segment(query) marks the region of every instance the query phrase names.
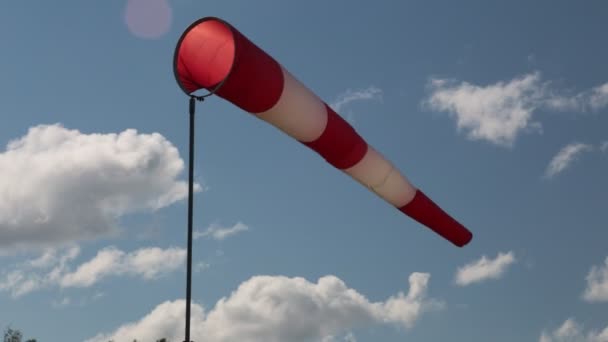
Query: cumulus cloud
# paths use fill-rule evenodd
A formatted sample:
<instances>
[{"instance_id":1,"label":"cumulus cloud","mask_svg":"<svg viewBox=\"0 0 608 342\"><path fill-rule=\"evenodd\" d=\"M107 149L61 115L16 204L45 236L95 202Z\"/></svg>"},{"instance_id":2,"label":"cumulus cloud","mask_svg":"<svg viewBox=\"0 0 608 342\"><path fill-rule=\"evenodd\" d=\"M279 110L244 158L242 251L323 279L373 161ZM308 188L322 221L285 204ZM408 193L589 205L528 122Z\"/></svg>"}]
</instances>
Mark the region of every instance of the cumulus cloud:
<instances>
[{"instance_id":1,"label":"cumulus cloud","mask_svg":"<svg viewBox=\"0 0 608 342\"><path fill-rule=\"evenodd\" d=\"M555 176L566 169L571 163L575 161L577 156L578 156L584 152L590 151L594 148L592 146L584 143L575 142L567 145L560 150L553 158L547 167L545 174L545 178L551 178Z\"/></svg>"},{"instance_id":2,"label":"cumulus cloud","mask_svg":"<svg viewBox=\"0 0 608 342\"><path fill-rule=\"evenodd\" d=\"M343 281L334 276L326 276L313 283L301 278L290 278L282 276L255 276L244 282L230 296L220 299L207 315L201 305L192 305L192 330L193 340L216 342L241 341L246 342L276 342L333 341L341 337L346 341L356 341L349 329L376 323L393 324L405 328L412 328L421 315L427 311L442 308L442 303L426 296L430 274L422 273L412 273L409 278L410 288L407 294L399 293L382 302L371 302L355 290L347 287ZM118 341L143 340L154 340L163 337L176 341L182 338L183 316L185 300L165 301L138 321L125 324L111 333L97 335L86 342L103 342L113 339Z\"/></svg>"},{"instance_id":3,"label":"cumulus cloud","mask_svg":"<svg viewBox=\"0 0 608 342\"><path fill-rule=\"evenodd\" d=\"M227 238L249 230L250 228L242 222L237 222L234 226L228 227L222 226L216 223L211 224L206 230L202 231L195 231L193 236L195 240L196 239L204 237L208 237L217 240L223 240Z\"/></svg>"},{"instance_id":4,"label":"cumulus cloud","mask_svg":"<svg viewBox=\"0 0 608 342\"><path fill-rule=\"evenodd\" d=\"M184 166L177 149L159 133L141 134L132 129L116 134L85 134L75 130L69 130L57 124L36 126L29 129L26 135L9 143L5 152L0 153L0 169L2 173L0 180L0 250L46 246L56 246L82 239L88 239L111 234L117 231L116 220L123 215L135 212L155 210L165 207L187 196L187 183L177 179ZM197 183L196 190L201 190Z\"/></svg>"},{"instance_id":5,"label":"cumulus cloud","mask_svg":"<svg viewBox=\"0 0 608 342\"><path fill-rule=\"evenodd\" d=\"M158 305L149 313L138 321L125 324L117 329L113 333L107 334L101 333L85 341L86 342L127 341L132 341L136 339L139 341L156 341L162 338L166 338L170 341L181 341L183 338L183 332L185 305L185 300L177 300L175 301L167 301ZM203 336L201 328L205 321L203 306L192 302L191 307L191 332L192 340L203 341L211 341L207 336Z\"/></svg>"},{"instance_id":6,"label":"cumulus cloud","mask_svg":"<svg viewBox=\"0 0 608 342\"><path fill-rule=\"evenodd\" d=\"M533 73L516 78L508 82L500 82L486 86L479 86L464 82L458 83L454 80L440 79L432 79L429 86L432 93L425 103L432 110L449 112L456 120L458 129L467 131L468 138L475 140L486 140L499 145L511 146L520 132L531 127L540 127L539 123L532 121L532 113L538 107L543 96L543 87L538 73Z\"/></svg>"},{"instance_id":7,"label":"cumulus cloud","mask_svg":"<svg viewBox=\"0 0 608 342\"><path fill-rule=\"evenodd\" d=\"M343 113L343 111L347 106L353 102L360 101L371 100L382 101L382 90L374 86L369 87L364 89L354 90L348 89L343 93L338 96L334 101L329 104L331 108L342 115L346 114L347 120L354 121L353 113Z\"/></svg>"},{"instance_id":8,"label":"cumulus cloud","mask_svg":"<svg viewBox=\"0 0 608 342\"><path fill-rule=\"evenodd\" d=\"M456 274L455 283L461 286L465 286L491 279L498 279L502 277L508 268L510 266L516 262L516 260L513 252L509 251L508 253L499 253L495 259L488 259L485 255L476 261L459 268Z\"/></svg>"},{"instance_id":9,"label":"cumulus cloud","mask_svg":"<svg viewBox=\"0 0 608 342\"><path fill-rule=\"evenodd\" d=\"M89 287L110 276L126 275L140 277L146 280L155 279L178 269L183 265L186 255L186 250L179 248L162 249L157 247L143 248L127 253L113 247L108 247L99 251L95 257L79 266L72 272L70 263L78 256L80 251L78 247L72 247L61 251L47 251L41 257L15 265L12 270L4 273L0 279L0 291L10 292L11 296L16 298L37 290L52 287L68 288L73 287Z\"/></svg>"},{"instance_id":10,"label":"cumulus cloud","mask_svg":"<svg viewBox=\"0 0 608 342\"><path fill-rule=\"evenodd\" d=\"M585 332L584 327L573 319L569 317L561 326L550 332L544 331L541 334L539 342L608 342L608 326L600 332L593 330Z\"/></svg>"},{"instance_id":11,"label":"cumulus cloud","mask_svg":"<svg viewBox=\"0 0 608 342\"><path fill-rule=\"evenodd\" d=\"M608 302L608 257L606 257L603 265L599 266L593 266L586 277L587 285L585 291L584 289L583 297L586 301L591 302Z\"/></svg>"},{"instance_id":12,"label":"cumulus cloud","mask_svg":"<svg viewBox=\"0 0 608 342\"><path fill-rule=\"evenodd\" d=\"M502 146L512 146L519 135L523 132L536 130L541 131L543 126L533 119L534 112L541 108L545 108L563 111L577 111L600 110L608 105L608 83L571 96L561 94L557 91L551 89L551 84L541 80L540 73L534 72L505 81L483 86L454 80L433 78L429 83L430 96L423 101L423 105L431 110L447 112L456 120L458 129L466 132L468 138L472 140L484 140Z\"/></svg>"}]
</instances>

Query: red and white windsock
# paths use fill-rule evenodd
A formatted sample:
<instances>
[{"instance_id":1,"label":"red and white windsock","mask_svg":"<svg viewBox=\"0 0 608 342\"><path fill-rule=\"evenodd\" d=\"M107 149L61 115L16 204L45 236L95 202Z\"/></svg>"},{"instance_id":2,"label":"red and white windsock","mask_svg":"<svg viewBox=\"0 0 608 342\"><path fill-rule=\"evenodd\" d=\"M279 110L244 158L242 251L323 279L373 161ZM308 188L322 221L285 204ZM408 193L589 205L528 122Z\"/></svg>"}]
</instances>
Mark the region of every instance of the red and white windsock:
<instances>
[{"instance_id":1,"label":"red and white windsock","mask_svg":"<svg viewBox=\"0 0 608 342\"><path fill-rule=\"evenodd\" d=\"M457 246L464 247L472 238L472 233L447 214L421 191L417 189L387 160L371 146L367 144L349 124L322 100L292 75L273 58L253 43L229 23L215 17L205 17L191 24L182 35L176 47L174 58L174 72L178 83L184 92L191 94L200 89L217 90L216 94L244 110L273 125L319 154L329 163L365 186L399 210L437 233Z\"/></svg>"}]
</instances>

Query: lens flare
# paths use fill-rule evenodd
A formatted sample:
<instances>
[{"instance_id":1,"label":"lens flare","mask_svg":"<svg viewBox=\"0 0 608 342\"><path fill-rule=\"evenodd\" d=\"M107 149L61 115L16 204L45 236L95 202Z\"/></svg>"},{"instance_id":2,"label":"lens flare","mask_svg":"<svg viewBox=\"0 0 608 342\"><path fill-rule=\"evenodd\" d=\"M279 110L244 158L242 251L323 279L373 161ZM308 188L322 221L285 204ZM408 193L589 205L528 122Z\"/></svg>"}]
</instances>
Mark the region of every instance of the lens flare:
<instances>
[{"instance_id":1,"label":"lens flare","mask_svg":"<svg viewBox=\"0 0 608 342\"><path fill-rule=\"evenodd\" d=\"M125 22L130 32L136 37L146 39L154 39L159 38L169 31L172 20L172 10L167 0L127 0L124 16Z\"/></svg>"}]
</instances>

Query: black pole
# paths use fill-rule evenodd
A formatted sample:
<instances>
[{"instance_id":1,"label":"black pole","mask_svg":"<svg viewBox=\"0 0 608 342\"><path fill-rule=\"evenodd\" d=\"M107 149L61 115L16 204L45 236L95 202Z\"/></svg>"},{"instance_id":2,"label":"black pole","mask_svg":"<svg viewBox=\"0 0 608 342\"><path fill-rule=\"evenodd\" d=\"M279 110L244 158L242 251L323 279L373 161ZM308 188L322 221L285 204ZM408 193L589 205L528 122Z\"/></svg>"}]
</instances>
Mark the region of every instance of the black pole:
<instances>
[{"instance_id":1,"label":"black pole","mask_svg":"<svg viewBox=\"0 0 608 342\"><path fill-rule=\"evenodd\" d=\"M191 96L189 104L189 173L188 196L188 236L187 259L187 268L186 309L185 332L185 342L191 342L190 338L191 294L192 272L192 257L193 217L193 181L194 159L194 152L195 104L196 98Z\"/></svg>"}]
</instances>

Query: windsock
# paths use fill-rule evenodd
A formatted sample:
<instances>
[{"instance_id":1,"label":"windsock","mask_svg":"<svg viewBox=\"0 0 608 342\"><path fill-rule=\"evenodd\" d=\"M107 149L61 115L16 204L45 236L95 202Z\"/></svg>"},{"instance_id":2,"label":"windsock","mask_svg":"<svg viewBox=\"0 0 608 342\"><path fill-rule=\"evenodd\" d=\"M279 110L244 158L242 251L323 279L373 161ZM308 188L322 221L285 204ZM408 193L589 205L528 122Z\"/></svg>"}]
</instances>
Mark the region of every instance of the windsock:
<instances>
[{"instance_id":1,"label":"windsock","mask_svg":"<svg viewBox=\"0 0 608 342\"><path fill-rule=\"evenodd\" d=\"M181 89L187 94L203 89L214 91L216 95L267 122L322 156L329 164L347 174L403 213L429 228L455 245L461 247L470 242L473 234L445 212L421 191L413 186L387 159L365 141L345 120L273 58L226 21L213 17L205 17L191 24L180 37L174 53L174 74Z\"/></svg>"}]
</instances>

